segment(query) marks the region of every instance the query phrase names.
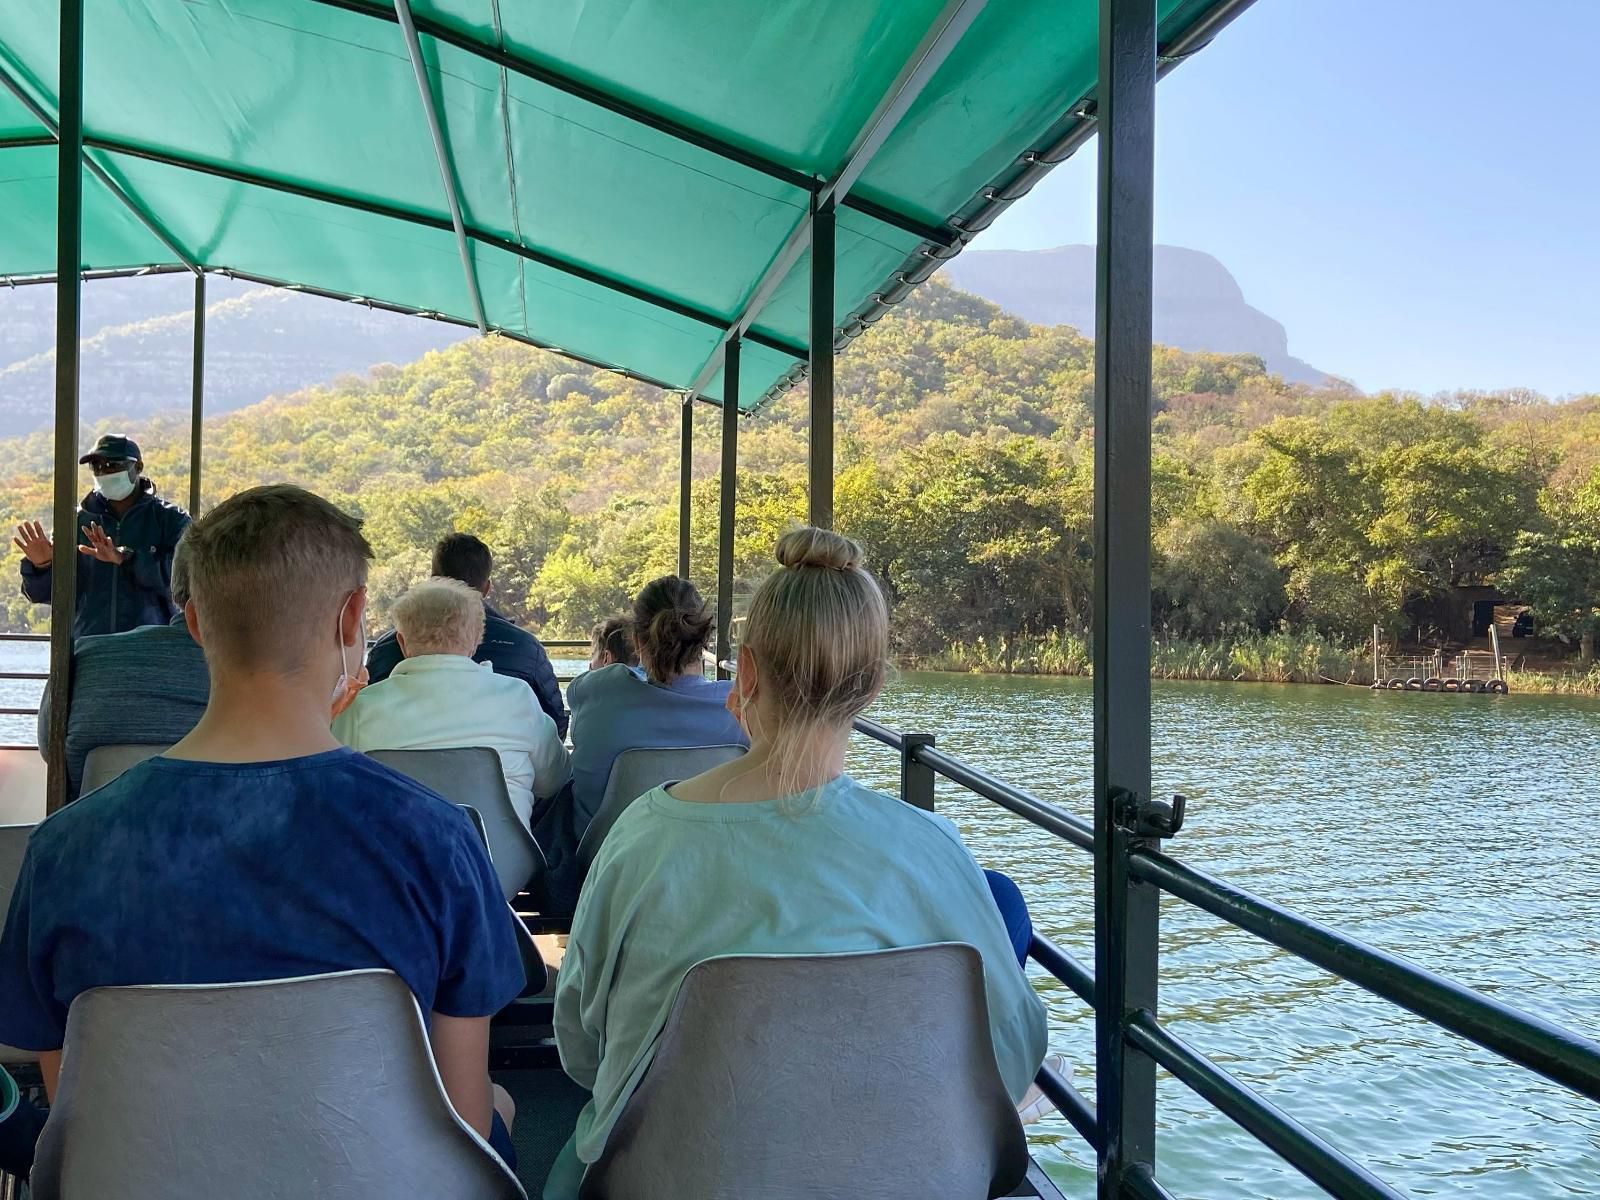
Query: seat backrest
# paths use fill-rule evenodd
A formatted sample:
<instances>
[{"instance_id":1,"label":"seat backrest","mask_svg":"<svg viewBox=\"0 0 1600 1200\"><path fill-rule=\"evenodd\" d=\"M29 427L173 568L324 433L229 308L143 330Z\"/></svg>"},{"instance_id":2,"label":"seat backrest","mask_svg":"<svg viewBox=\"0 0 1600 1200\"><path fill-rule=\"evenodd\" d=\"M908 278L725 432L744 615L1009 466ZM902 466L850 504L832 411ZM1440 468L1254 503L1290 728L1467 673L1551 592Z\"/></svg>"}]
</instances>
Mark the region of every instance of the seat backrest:
<instances>
[{"instance_id":1,"label":"seat backrest","mask_svg":"<svg viewBox=\"0 0 1600 1200\"><path fill-rule=\"evenodd\" d=\"M342 1200L388 1200L396 1196L448 1196L462 1200L525 1200L525 1193L507 1167L456 1114L443 1089L416 1000L393 972L365 970L260 983L95 988L81 994L69 1008L62 1073L49 1120L39 1142L31 1186L36 1200L162 1200L182 1196L225 1196L233 1200L336 1195Z\"/></svg>"},{"instance_id":2,"label":"seat backrest","mask_svg":"<svg viewBox=\"0 0 1600 1200\"><path fill-rule=\"evenodd\" d=\"M580 839L577 856L582 868L587 869L611 827L632 802L661 784L690 778L745 754L744 746L730 744L700 747L630 749L619 754L614 761L601 805Z\"/></svg>"},{"instance_id":3,"label":"seat backrest","mask_svg":"<svg viewBox=\"0 0 1600 1200\"><path fill-rule=\"evenodd\" d=\"M169 744L110 744L93 747L86 756L80 795L85 795L111 782L132 767L169 749Z\"/></svg>"},{"instance_id":4,"label":"seat backrest","mask_svg":"<svg viewBox=\"0 0 1600 1200\"><path fill-rule=\"evenodd\" d=\"M882 1200L977 1200L1006 1194L1023 1179L1029 1162L1022 1127L996 1067L987 1012L981 957L973 947L954 943L856 954L775 957L741 956L704 960L687 972L646 1074L612 1129L601 1157L586 1173L580 1195L586 1200L726 1200L760 1195L763 1200L801 1200L821 1196L859 1196Z\"/></svg>"},{"instance_id":5,"label":"seat backrest","mask_svg":"<svg viewBox=\"0 0 1600 1200\"><path fill-rule=\"evenodd\" d=\"M11 825L0 825L0 914L7 912L25 854L28 838L37 826L33 824L15 824Z\"/></svg>"},{"instance_id":6,"label":"seat backrest","mask_svg":"<svg viewBox=\"0 0 1600 1200\"><path fill-rule=\"evenodd\" d=\"M522 996L538 996L546 990L549 980L547 966L532 935L520 919L514 919L514 927L518 941L519 953L523 964L525 980ZM486 828L481 815L469 805L459 805L471 821L486 850L489 850ZM494 859L490 851L491 865Z\"/></svg>"},{"instance_id":7,"label":"seat backrest","mask_svg":"<svg viewBox=\"0 0 1600 1200\"><path fill-rule=\"evenodd\" d=\"M0 825L0 922L8 911L25 853L28 839L37 825L31 824ZM37 1053L0 1044L0 1064L32 1063L37 1061ZM5 1194L0 1186L0 1196Z\"/></svg>"},{"instance_id":8,"label":"seat backrest","mask_svg":"<svg viewBox=\"0 0 1600 1200\"><path fill-rule=\"evenodd\" d=\"M487 747L368 751L371 758L415 780L454 803L472 808L478 815L505 898L509 901L525 889L541 897L545 890L546 861L535 839L512 805L498 754Z\"/></svg>"}]
</instances>

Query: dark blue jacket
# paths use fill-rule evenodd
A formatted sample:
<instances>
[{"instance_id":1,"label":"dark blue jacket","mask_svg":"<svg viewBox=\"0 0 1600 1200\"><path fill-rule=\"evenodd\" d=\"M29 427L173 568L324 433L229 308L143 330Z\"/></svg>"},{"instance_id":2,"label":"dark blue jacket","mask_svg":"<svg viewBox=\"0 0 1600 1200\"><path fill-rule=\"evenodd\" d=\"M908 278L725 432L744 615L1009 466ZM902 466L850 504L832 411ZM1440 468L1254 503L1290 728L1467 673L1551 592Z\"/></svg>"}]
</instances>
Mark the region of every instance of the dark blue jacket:
<instances>
[{"instance_id":1,"label":"dark blue jacket","mask_svg":"<svg viewBox=\"0 0 1600 1200\"><path fill-rule=\"evenodd\" d=\"M173 551L191 519L182 508L156 496L149 480L141 480L141 493L131 508L120 519L111 511L108 500L95 491L83 499L77 514L78 545L89 544L84 530L91 522L99 524L115 545L130 551L122 564L105 563L86 554L78 554L77 596L72 637L123 632L145 625L166 625L178 610L169 596ZM35 603L50 603L53 567L36 568L25 556L21 562L21 592ZM78 553L57 536L55 553Z\"/></svg>"},{"instance_id":2,"label":"dark blue jacket","mask_svg":"<svg viewBox=\"0 0 1600 1200\"><path fill-rule=\"evenodd\" d=\"M546 651L538 639L497 612L485 601L486 618L483 638L472 658L479 663L488 662L496 673L521 679L531 688L541 708L553 719L560 737L565 738L569 719L555 674ZM390 631L377 640L369 651L366 662L370 683L376 683L386 678L404 658L394 633Z\"/></svg>"}]
</instances>

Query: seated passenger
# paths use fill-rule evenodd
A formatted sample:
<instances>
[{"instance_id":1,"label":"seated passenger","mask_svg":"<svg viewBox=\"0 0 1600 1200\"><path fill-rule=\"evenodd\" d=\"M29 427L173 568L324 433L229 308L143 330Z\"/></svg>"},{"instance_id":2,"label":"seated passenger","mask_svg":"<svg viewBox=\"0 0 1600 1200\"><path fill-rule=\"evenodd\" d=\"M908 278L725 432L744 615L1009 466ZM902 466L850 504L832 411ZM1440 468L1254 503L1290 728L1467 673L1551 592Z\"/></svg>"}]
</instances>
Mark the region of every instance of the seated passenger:
<instances>
[{"instance_id":1,"label":"seated passenger","mask_svg":"<svg viewBox=\"0 0 1600 1200\"><path fill-rule=\"evenodd\" d=\"M329 729L330 695L360 660L370 547L357 520L299 488L277 485L242 491L194 523L185 538L190 594L185 613L189 632L203 648L211 678L209 705L195 729L170 749L50 817L31 836L0 942L0 1042L38 1052L47 1093L55 1095L69 1005L81 992L101 985L219 983L280 978L364 968L388 968L406 982L429 1018L432 1048L446 1092L460 1116L510 1160L511 1144L487 1071L488 1023L526 984L517 931L482 842L467 814L420 785L337 743Z\"/></svg>"},{"instance_id":2,"label":"seated passenger","mask_svg":"<svg viewBox=\"0 0 1600 1200\"><path fill-rule=\"evenodd\" d=\"M556 991L554 1022L563 1067L591 1096L545 1187L546 1200L575 1198L584 1165L598 1160L614 1123L641 1078L685 973L697 962L720 955L854 952L945 942L971 943L983 957L992 1040L1001 1076L1014 1100L1023 1098L1046 1052L1046 1011L1020 968L1017 948L1026 911L1014 906L1004 919L986 878L948 821L865 787L842 773L853 719L876 698L886 678L887 622L886 604L855 543L827 530L804 529L784 535L777 547L781 568L761 585L749 610L729 705L751 734L750 753L685 782L649 792L623 813L598 851L579 900Z\"/></svg>"},{"instance_id":3,"label":"seated passenger","mask_svg":"<svg viewBox=\"0 0 1600 1200\"><path fill-rule=\"evenodd\" d=\"M687 581L669 575L647 584L635 601L632 617L633 643L644 671L643 676L618 662L581 675L567 687L572 714L572 802L553 806L537 833L558 878L602 802L615 758L628 749L708 746L747 743L746 736L726 706L731 683L705 677L701 660L714 632L714 621L696 589Z\"/></svg>"},{"instance_id":4,"label":"seated passenger","mask_svg":"<svg viewBox=\"0 0 1600 1200\"><path fill-rule=\"evenodd\" d=\"M522 681L495 673L488 664L474 661L472 655L482 636L485 615L480 593L453 578L435 578L413 586L393 607L397 641L405 658L384 681L368 684L333 724L334 737L355 750L487 747L498 752L511 801L524 822L528 822L536 799L549 799L563 788L570 777L569 757L553 722Z\"/></svg>"},{"instance_id":5,"label":"seated passenger","mask_svg":"<svg viewBox=\"0 0 1600 1200\"><path fill-rule=\"evenodd\" d=\"M70 798L76 798L81 789L86 757L95 747L128 743L169 745L190 732L204 711L210 690L204 654L189 634L182 610L189 598L185 544L181 539L173 555L170 586L173 603L180 609L168 624L142 626L125 632L83 637L74 644L71 694L66 753ZM46 685L38 716L38 746L46 753L51 693Z\"/></svg>"},{"instance_id":6,"label":"seated passenger","mask_svg":"<svg viewBox=\"0 0 1600 1200\"><path fill-rule=\"evenodd\" d=\"M591 656L589 670L598 670L606 665L619 664L634 668L638 667L639 659L633 645L631 634L631 617L618 614L594 626L591 632Z\"/></svg>"},{"instance_id":7,"label":"seated passenger","mask_svg":"<svg viewBox=\"0 0 1600 1200\"><path fill-rule=\"evenodd\" d=\"M487 599L491 591L492 552L480 539L470 534L450 533L434 548L431 575L461 580L481 595L486 618L482 639L471 655L475 661L489 663L496 673L522 680L532 691L542 709L553 719L559 736L565 739L569 720L556 677L545 648L538 639L496 611ZM378 639L371 647L367 657L367 669L371 683L385 680L404 656L392 630Z\"/></svg>"}]
</instances>

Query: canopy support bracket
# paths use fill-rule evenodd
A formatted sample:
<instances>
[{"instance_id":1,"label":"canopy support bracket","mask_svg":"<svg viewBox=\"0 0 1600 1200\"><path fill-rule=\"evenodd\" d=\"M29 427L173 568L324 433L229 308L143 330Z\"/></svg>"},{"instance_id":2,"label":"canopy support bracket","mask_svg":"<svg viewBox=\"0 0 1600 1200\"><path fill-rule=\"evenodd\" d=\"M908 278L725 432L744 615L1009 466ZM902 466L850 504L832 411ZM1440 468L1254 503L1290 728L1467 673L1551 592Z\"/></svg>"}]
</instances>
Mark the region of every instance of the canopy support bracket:
<instances>
[{"instance_id":1,"label":"canopy support bracket","mask_svg":"<svg viewBox=\"0 0 1600 1200\"><path fill-rule=\"evenodd\" d=\"M716 375L723 346L732 338L745 336L812 240L813 215L825 206L832 210L845 203L852 188L984 7L987 0L948 0L944 8L897 77L854 142L843 166L815 193L811 207L799 221L696 376L690 390L697 397Z\"/></svg>"},{"instance_id":2,"label":"canopy support bracket","mask_svg":"<svg viewBox=\"0 0 1600 1200\"><path fill-rule=\"evenodd\" d=\"M195 259L187 253L153 215L83 149L80 153L80 162L147 230L161 242L188 271L198 275L203 270ZM27 92L0 60L0 85L16 97L38 123L45 128L53 142L60 142L61 126Z\"/></svg>"},{"instance_id":3,"label":"canopy support bracket","mask_svg":"<svg viewBox=\"0 0 1600 1200\"><path fill-rule=\"evenodd\" d=\"M483 300L463 216L459 184L442 126L429 75L408 0L394 0L395 12L404 36L439 169L467 285L480 335L486 336L489 331Z\"/></svg>"}]
</instances>

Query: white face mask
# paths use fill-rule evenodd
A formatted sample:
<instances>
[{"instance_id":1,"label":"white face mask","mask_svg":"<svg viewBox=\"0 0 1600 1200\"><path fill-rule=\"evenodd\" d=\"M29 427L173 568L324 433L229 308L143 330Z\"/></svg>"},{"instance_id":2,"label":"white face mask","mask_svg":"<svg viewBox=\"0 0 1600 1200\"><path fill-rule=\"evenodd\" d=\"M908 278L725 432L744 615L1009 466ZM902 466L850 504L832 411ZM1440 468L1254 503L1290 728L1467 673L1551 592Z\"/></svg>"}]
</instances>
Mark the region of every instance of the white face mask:
<instances>
[{"instance_id":1,"label":"white face mask","mask_svg":"<svg viewBox=\"0 0 1600 1200\"><path fill-rule=\"evenodd\" d=\"M134 491L136 486L130 472L122 471L106 475L98 475L94 477L94 488L108 500L115 502L128 498Z\"/></svg>"}]
</instances>

